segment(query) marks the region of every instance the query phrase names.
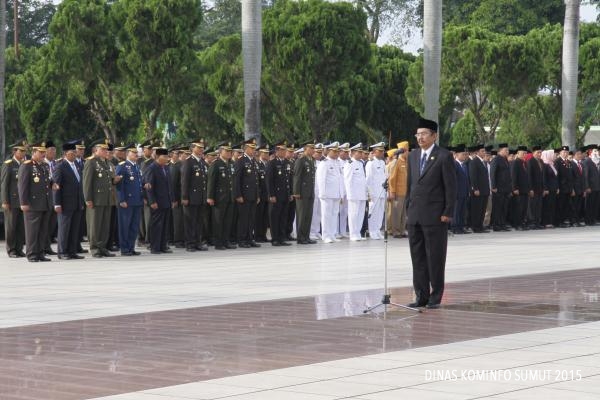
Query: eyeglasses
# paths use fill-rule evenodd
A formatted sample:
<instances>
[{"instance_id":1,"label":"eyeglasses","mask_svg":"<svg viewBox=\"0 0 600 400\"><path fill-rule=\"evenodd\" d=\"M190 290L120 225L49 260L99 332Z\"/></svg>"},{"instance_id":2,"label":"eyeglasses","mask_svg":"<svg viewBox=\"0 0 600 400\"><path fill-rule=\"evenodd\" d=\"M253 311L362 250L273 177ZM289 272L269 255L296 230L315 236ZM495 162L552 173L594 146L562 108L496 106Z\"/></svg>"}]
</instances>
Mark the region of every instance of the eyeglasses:
<instances>
[{"instance_id":1,"label":"eyeglasses","mask_svg":"<svg viewBox=\"0 0 600 400\"><path fill-rule=\"evenodd\" d=\"M420 133L416 133L414 136L417 138L427 136L431 134L428 132L422 132Z\"/></svg>"}]
</instances>

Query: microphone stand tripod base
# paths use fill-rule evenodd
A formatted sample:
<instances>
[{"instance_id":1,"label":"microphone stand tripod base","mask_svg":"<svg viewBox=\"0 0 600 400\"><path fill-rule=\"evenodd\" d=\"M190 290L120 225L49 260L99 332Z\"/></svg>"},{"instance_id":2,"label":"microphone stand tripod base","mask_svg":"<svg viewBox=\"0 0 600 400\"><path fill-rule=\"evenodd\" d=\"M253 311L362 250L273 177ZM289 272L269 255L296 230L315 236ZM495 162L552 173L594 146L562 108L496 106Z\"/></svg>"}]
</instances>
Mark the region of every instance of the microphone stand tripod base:
<instances>
[{"instance_id":1,"label":"microphone stand tripod base","mask_svg":"<svg viewBox=\"0 0 600 400\"><path fill-rule=\"evenodd\" d=\"M391 302L391 295L389 294L384 294L382 298L382 301L378 304L370 307L364 310L363 313L365 314L373 311L380 307L384 307L384 312L387 311L387 306L390 305L400 308L406 309L412 311L419 313L422 313L422 310L418 308L415 308Z\"/></svg>"}]
</instances>

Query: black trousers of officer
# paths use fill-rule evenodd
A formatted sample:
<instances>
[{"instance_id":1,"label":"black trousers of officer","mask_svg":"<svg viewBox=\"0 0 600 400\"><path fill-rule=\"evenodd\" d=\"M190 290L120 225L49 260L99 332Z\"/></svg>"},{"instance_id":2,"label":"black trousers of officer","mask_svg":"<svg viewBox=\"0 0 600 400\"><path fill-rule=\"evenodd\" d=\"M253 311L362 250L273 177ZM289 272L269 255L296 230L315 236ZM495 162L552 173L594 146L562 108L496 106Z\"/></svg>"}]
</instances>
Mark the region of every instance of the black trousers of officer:
<instances>
[{"instance_id":1,"label":"black trousers of officer","mask_svg":"<svg viewBox=\"0 0 600 400\"><path fill-rule=\"evenodd\" d=\"M557 213L556 211L557 197L556 191L550 191L547 195L543 197L542 214L542 225L557 225Z\"/></svg>"},{"instance_id":2,"label":"black trousers of officer","mask_svg":"<svg viewBox=\"0 0 600 400\"><path fill-rule=\"evenodd\" d=\"M269 203L269 215L271 230L272 243L282 242L286 240L288 235L287 232L287 223L289 211L289 201L277 201L274 203Z\"/></svg>"},{"instance_id":3,"label":"black trousers of officer","mask_svg":"<svg viewBox=\"0 0 600 400\"><path fill-rule=\"evenodd\" d=\"M170 208L158 208L156 209L151 209L149 230L150 234L150 247L152 252L159 252L167 250L168 219L170 215Z\"/></svg>"},{"instance_id":4,"label":"black trousers of officer","mask_svg":"<svg viewBox=\"0 0 600 400\"><path fill-rule=\"evenodd\" d=\"M452 230L462 231L465 227L465 223L467 200L467 196L461 196L457 198L455 204L455 208L453 217L451 225Z\"/></svg>"},{"instance_id":5,"label":"black trousers of officer","mask_svg":"<svg viewBox=\"0 0 600 400\"><path fill-rule=\"evenodd\" d=\"M572 223L579 223L584 220L585 208L585 199L583 193L581 194L576 194L572 199L573 214Z\"/></svg>"},{"instance_id":6,"label":"black trousers of officer","mask_svg":"<svg viewBox=\"0 0 600 400\"><path fill-rule=\"evenodd\" d=\"M407 224L409 243L413 268L413 284L415 292L416 300L419 305L434 304L440 304L443 297L445 276L445 267L447 248L448 232L448 228L447 224L434 225L428 226Z\"/></svg>"},{"instance_id":7,"label":"black trousers of officer","mask_svg":"<svg viewBox=\"0 0 600 400\"><path fill-rule=\"evenodd\" d=\"M588 193L585 200L585 223L589 225L595 224L596 220L598 216L598 209L600 205L600 191L593 191Z\"/></svg>"},{"instance_id":8,"label":"black trousers of officer","mask_svg":"<svg viewBox=\"0 0 600 400\"><path fill-rule=\"evenodd\" d=\"M186 223L184 224L185 236L185 242L186 248L195 248L201 245L203 237L203 228L205 225L205 214L207 210L205 206L197 205L189 205L183 207L183 212Z\"/></svg>"},{"instance_id":9,"label":"black trousers of officer","mask_svg":"<svg viewBox=\"0 0 600 400\"><path fill-rule=\"evenodd\" d=\"M211 207L212 215L212 232L215 246L217 247L224 246L230 243L230 238L231 236L234 206L234 203L230 202L221 202Z\"/></svg>"},{"instance_id":10,"label":"black trousers of officer","mask_svg":"<svg viewBox=\"0 0 600 400\"><path fill-rule=\"evenodd\" d=\"M24 213L24 219L26 243L26 255L28 259L38 259L44 256L44 248L47 242L49 224L51 213L50 211L29 211Z\"/></svg>"},{"instance_id":11,"label":"black trousers of officer","mask_svg":"<svg viewBox=\"0 0 600 400\"><path fill-rule=\"evenodd\" d=\"M175 245L179 245L184 243L185 239L183 206L179 202L178 205L171 210L170 226L169 233L170 234L169 238Z\"/></svg>"},{"instance_id":12,"label":"black trousers of officer","mask_svg":"<svg viewBox=\"0 0 600 400\"><path fill-rule=\"evenodd\" d=\"M530 197L529 202L529 221L531 225L540 226L542 223L543 195L536 192L533 197Z\"/></svg>"},{"instance_id":13,"label":"black trousers of officer","mask_svg":"<svg viewBox=\"0 0 600 400\"><path fill-rule=\"evenodd\" d=\"M473 195L470 199L470 226L474 232L483 231L483 223L488 200L489 196L475 196Z\"/></svg>"},{"instance_id":14,"label":"black trousers of officer","mask_svg":"<svg viewBox=\"0 0 600 400\"><path fill-rule=\"evenodd\" d=\"M312 221L312 217L314 204L314 197L308 198L295 199L296 209L296 235L298 241L308 241L310 238L310 229Z\"/></svg>"},{"instance_id":15,"label":"black trousers of officer","mask_svg":"<svg viewBox=\"0 0 600 400\"><path fill-rule=\"evenodd\" d=\"M527 216L528 204L529 198L528 194L521 194L521 192L518 196L514 196L512 199L514 206L511 223L513 227L521 227L525 225Z\"/></svg>"},{"instance_id":16,"label":"black trousers of officer","mask_svg":"<svg viewBox=\"0 0 600 400\"><path fill-rule=\"evenodd\" d=\"M296 214L295 200L294 200L289 203L289 207L287 208L286 229L286 238L290 238L292 237L293 229L293 225Z\"/></svg>"},{"instance_id":17,"label":"black trousers of officer","mask_svg":"<svg viewBox=\"0 0 600 400\"><path fill-rule=\"evenodd\" d=\"M256 210L257 203L255 200L249 201L245 199L243 203L237 203L238 216L237 225L237 239L240 244L246 243L247 244L254 241L254 234Z\"/></svg>"},{"instance_id":18,"label":"black trousers of officer","mask_svg":"<svg viewBox=\"0 0 600 400\"><path fill-rule=\"evenodd\" d=\"M492 211L491 222L494 228L506 227L507 223L506 219L508 211L508 206L510 199L510 195L507 193L493 193L492 204Z\"/></svg>"},{"instance_id":19,"label":"black trousers of officer","mask_svg":"<svg viewBox=\"0 0 600 400\"><path fill-rule=\"evenodd\" d=\"M558 195L558 219L559 217L558 223L561 224L565 223L565 221L572 223L573 216L573 212L572 203L571 193L566 193L560 192Z\"/></svg>"},{"instance_id":20,"label":"black trousers of officer","mask_svg":"<svg viewBox=\"0 0 600 400\"><path fill-rule=\"evenodd\" d=\"M109 235L108 246L109 248L115 246L120 248L119 241L118 215L118 210L116 206L110 206L111 211Z\"/></svg>"},{"instance_id":21,"label":"black trousers of officer","mask_svg":"<svg viewBox=\"0 0 600 400\"><path fill-rule=\"evenodd\" d=\"M7 254L17 254L22 253L25 242L25 238L24 219L22 210L19 208L9 208L8 210L4 210L4 218L6 245Z\"/></svg>"},{"instance_id":22,"label":"black trousers of officer","mask_svg":"<svg viewBox=\"0 0 600 400\"><path fill-rule=\"evenodd\" d=\"M52 238L56 236L55 235L57 232L57 215L55 211L51 210L49 213L49 218L47 232L46 240L44 246L44 250L47 251L52 250L51 248Z\"/></svg>"},{"instance_id":23,"label":"black trousers of officer","mask_svg":"<svg viewBox=\"0 0 600 400\"><path fill-rule=\"evenodd\" d=\"M270 205L265 199L265 201L261 200L261 201L257 206L256 216L255 231L255 237L257 241L267 241L266 235L267 229L269 227L270 215L269 209ZM273 229L271 224L271 226L271 232Z\"/></svg>"},{"instance_id":24,"label":"black trousers of officer","mask_svg":"<svg viewBox=\"0 0 600 400\"><path fill-rule=\"evenodd\" d=\"M64 211L58 215L58 233L57 237L58 245L58 254L65 255L76 255L80 244L79 240L81 220L83 216L83 209L79 210L74 210Z\"/></svg>"}]
</instances>

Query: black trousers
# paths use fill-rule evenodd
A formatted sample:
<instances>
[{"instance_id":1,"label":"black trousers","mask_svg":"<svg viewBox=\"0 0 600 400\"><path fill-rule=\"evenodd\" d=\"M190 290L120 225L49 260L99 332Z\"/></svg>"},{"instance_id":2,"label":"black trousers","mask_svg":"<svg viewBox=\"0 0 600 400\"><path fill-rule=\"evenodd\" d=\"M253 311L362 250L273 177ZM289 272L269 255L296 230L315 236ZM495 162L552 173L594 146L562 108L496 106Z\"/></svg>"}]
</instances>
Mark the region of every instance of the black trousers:
<instances>
[{"instance_id":1,"label":"black trousers","mask_svg":"<svg viewBox=\"0 0 600 400\"><path fill-rule=\"evenodd\" d=\"M596 221L598 214L598 210L600 202L599 203L600 197L600 191L593 191L588 193L585 200L585 224L592 224Z\"/></svg>"},{"instance_id":2,"label":"black trousers","mask_svg":"<svg viewBox=\"0 0 600 400\"><path fill-rule=\"evenodd\" d=\"M53 209L49 211L49 218L47 232L46 241L44 245L44 250L51 250L51 246L52 240L57 234L57 215L56 213Z\"/></svg>"},{"instance_id":3,"label":"black trousers","mask_svg":"<svg viewBox=\"0 0 600 400\"><path fill-rule=\"evenodd\" d=\"M296 210L296 219L297 241L308 241L310 238L310 229L312 221L312 217L314 205L314 198L313 197L309 198L303 198L295 200Z\"/></svg>"},{"instance_id":4,"label":"black trousers","mask_svg":"<svg viewBox=\"0 0 600 400\"><path fill-rule=\"evenodd\" d=\"M492 210L491 223L493 227L505 227L507 224L507 220L508 206L510 199L510 195L507 193L493 193L492 202Z\"/></svg>"},{"instance_id":5,"label":"black trousers","mask_svg":"<svg viewBox=\"0 0 600 400\"><path fill-rule=\"evenodd\" d=\"M119 240L118 214L117 206L111 206L110 209L111 216L110 217L110 229L109 234L108 247L117 246L115 247L120 247Z\"/></svg>"},{"instance_id":6,"label":"black trousers","mask_svg":"<svg viewBox=\"0 0 600 400\"><path fill-rule=\"evenodd\" d=\"M150 209L150 224L149 226L151 251L159 252L167 249L168 221L170 214L170 209L167 208Z\"/></svg>"},{"instance_id":7,"label":"black trousers","mask_svg":"<svg viewBox=\"0 0 600 400\"><path fill-rule=\"evenodd\" d=\"M576 194L572 199L573 215L572 222L576 223L580 223L584 220L585 212L585 199L583 194Z\"/></svg>"},{"instance_id":8,"label":"black trousers","mask_svg":"<svg viewBox=\"0 0 600 400\"><path fill-rule=\"evenodd\" d=\"M573 223L573 208L572 202L571 193L564 193L560 192L558 196L558 223L561 224L566 222Z\"/></svg>"},{"instance_id":9,"label":"black trousers","mask_svg":"<svg viewBox=\"0 0 600 400\"><path fill-rule=\"evenodd\" d=\"M543 197L542 214L542 225L557 225L557 214L556 210L557 196L556 191L551 191L547 195Z\"/></svg>"},{"instance_id":10,"label":"black trousers","mask_svg":"<svg viewBox=\"0 0 600 400\"><path fill-rule=\"evenodd\" d=\"M262 200L257 206L255 228L255 236L257 240L261 240L266 241L266 233L269 226L269 219L270 221L269 212L269 208L270 206L267 200ZM273 229L271 225L271 232Z\"/></svg>"},{"instance_id":11,"label":"black trousers","mask_svg":"<svg viewBox=\"0 0 600 400\"><path fill-rule=\"evenodd\" d=\"M11 208L4 211L4 221L5 229L6 249L8 254L14 253L15 254L22 252L25 244L25 238L24 219L22 210L19 208Z\"/></svg>"},{"instance_id":12,"label":"black trousers","mask_svg":"<svg viewBox=\"0 0 600 400\"><path fill-rule=\"evenodd\" d=\"M289 201L278 201L275 203L269 203L269 212L271 231L272 242L280 242L285 241L288 235L287 232L287 221L288 217Z\"/></svg>"},{"instance_id":13,"label":"black trousers","mask_svg":"<svg viewBox=\"0 0 600 400\"><path fill-rule=\"evenodd\" d=\"M523 227L526 223L527 214L529 197L528 194L520 194L512 198L513 210L511 223L513 227Z\"/></svg>"},{"instance_id":14,"label":"black trousers","mask_svg":"<svg viewBox=\"0 0 600 400\"><path fill-rule=\"evenodd\" d=\"M447 224L434 225L430 226L416 225L408 224L408 229L409 243L413 269L413 284L417 303L424 305L428 303L433 304L440 304L443 296L445 277L445 268L447 248L448 232L448 228Z\"/></svg>"},{"instance_id":15,"label":"black trousers","mask_svg":"<svg viewBox=\"0 0 600 400\"><path fill-rule=\"evenodd\" d=\"M214 243L215 246L223 246L230 242L232 227L234 203L230 202L223 202L214 205L211 209L212 213L212 231Z\"/></svg>"},{"instance_id":16,"label":"black trousers","mask_svg":"<svg viewBox=\"0 0 600 400\"><path fill-rule=\"evenodd\" d=\"M472 196L470 199L470 218L471 228L475 231L479 231L483 229L483 223L488 200L489 196Z\"/></svg>"},{"instance_id":17,"label":"black trousers","mask_svg":"<svg viewBox=\"0 0 600 400\"><path fill-rule=\"evenodd\" d=\"M184 226L185 236L185 244L187 248L200 246L203 238L203 230L205 223L205 217L204 215L207 211L206 207L201 205L190 205L182 207L185 220Z\"/></svg>"},{"instance_id":18,"label":"black trousers","mask_svg":"<svg viewBox=\"0 0 600 400\"><path fill-rule=\"evenodd\" d=\"M458 197L456 200L454 213L452 221L452 226L451 224L452 229L460 230L464 229L465 223L466 207L467 201L467 197Z\"/></svg>"},{"instance_id":19,"label":"black trousers","mask_svg":"<svg viewBox=\"0 0 600 400\"><path fill-rule=\"evenodd\" d=\"M254 241L254 233L256 213L256 207L257 205L256 200L247 201L249 200L244 200L244 203L237 203L238 216L237 225L237 239L239 243L248 243Z\"/></svg>"},{"instance_id":20,"label":"black trousers","mask_svg":"<svg viewBox=\"0 0 600 400\"><path fill-rule=\"evenodd\" d=\"M44 256L45 245L46 245L48 238L48 231L51 212L49 211L29 211L24 213L24 219L26 242L26 255L28 259L35 259Z\"/></svg>"},{"instance_id":21,"label":"black trousers","mask_svg":"<svg viewBox=\"0 0 600 400\"><path fill-rule=\"evenodd\" d=\"M293 232L293 225L296 214L295 204L295 200L294 200L290 202L289 203L289 207L287 207L286 229L286 233L285 237L291 237Z\"/></svg>"},{"instance_id":22,"label":"black trousers","mask_svg":"<svg viewBox=\"0 0 600 400\"><path fill-rule=\"evenodd\" d=\"M79 237L80 231L81 221L83 217L83 209L78 210L71 210L67 211L63 210L61 214L58 215L58 233L57 237L58 245L58 254L65 255L75 255L80 245Z\"/></svg>"},{"instance_id":23,"label":"black trousers","mask_svg":"<svg viewBox=\"0 0 600 400\"><path fill-rule=\"evenodd\" d=\"M534 194L534 196L529 198L529 215L528 219L530 224L538 226L542 224L543 197L542 194Z\"/></svg>"}]
</instances>

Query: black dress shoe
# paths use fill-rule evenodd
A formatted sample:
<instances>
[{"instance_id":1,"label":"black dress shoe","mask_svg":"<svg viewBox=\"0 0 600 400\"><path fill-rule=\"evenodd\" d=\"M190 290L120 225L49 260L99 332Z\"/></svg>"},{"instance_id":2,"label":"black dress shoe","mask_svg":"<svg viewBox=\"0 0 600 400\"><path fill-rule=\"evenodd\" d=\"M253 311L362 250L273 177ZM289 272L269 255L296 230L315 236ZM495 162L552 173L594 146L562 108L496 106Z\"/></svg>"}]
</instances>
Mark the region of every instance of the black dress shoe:
<instances>
[{"instance_id":1,"label":"black dress shoe","mask_svg":"<svg viewBox=\"0 0 600 400\"><path fill-rule=\"evenodd\" d=\"M159 251L155 251L151 250L150 253L153 254L157 255L159 254L163 254L163 252Z\"/></svg>"},{"instance_id":2,"label":"black dress shoe","mask_svg":"<svg viewBox=\"0 0 600 400\"><path fill-rule=\"evenodd\" d=\"M49 250L45 250L44 253L47 255L57 255L57 253L51 249L47 249Z\"/></svg>"},{"instance_id":3,"label":"black dress shoe","mask_svg":"<svg viewBox=\"0 0 600 400\"><path fill-rule=\"evenodd\" d=\"M133 253L129 252L121 252L121 256L126 256L124 257L133 256Z\"/></svg>"},{"instance_id":4,"label":"black dress shoe","mask_svg":"<svg viewBox=\"0 0 600 400\"><path fill-rule=\"evenodd\" d=\"M115 257L115 254L109 252L105 252L102 254L106 257Z\"/></svg>"},{"instance_id":5,"label":"black dress shoe","mask_svg":"<svg viewBox=\"0 0 600 400\"><path fill-rule=\"evenodd\" d=\"M305 240L298 240L297 243L301 245L305 245L309 244L309 242Z\"/></svg>"},{"instance_id":6,"label":"black dress shoe","mask_svg":"<svg viewBox=\"0 0 600 400\"><path fill-rule=\"evenodd\" d=\"M72 259L85 259L85 257L77 255L78 254L69 254L69 257Z\"/></svg>"},{"instance_id":7,"label":"black dress shoe","mask_svg":"<svg viewBox=\"0 0 600 400\"><path fill-rule=\"evenodd\" d=\"M426 306L427 309L438 309L442 306L439 303L437 304L428 303Z\"/></svg>"},{"instance_id":8,"label":"black dress shoe","mask_svg":"<svg viewBox=\"0 0 600 400\"><path fill-rule=\"evenodd\" d=\"M425 307L426 305L426 303L414 302L407 304L407 307L414 308L418 308Z\"/></svg>"},{"instance_id":9,"label":"black dress shoe","mask_svg":"<svg viewBox=\"0 0 600 400\"><path fill-rule=\"evenodd\" d=\"M113 245L109 247L108 246L108 250L114 252L120 251L118 250L121 248L117 247L119 246Z\"/></svg>"},{"instance_id":10,"label":"black dress shoe","mask_svg":"<svg viewBox=\"0 0 600 400\"><path fill-rule=\"evenodd\" d=\"M50 262L51 260L51 259L44 256L42 256L37 259L41 262Z\"/></svg>"},{"instance_id":11,"label":"black dress shoe","mask_svg":"<svg viewBox=\"0 0 600 400\"><path fill-rule=\"evenodd\" d=\"M16 253L10 253L7 255L11 258L19 258L18 254Z\"/></svg>"},{"instance_id":12,"label":"black dress shoe","mask_svg":"<svg viewBox=\"0 0 600 400\"><path fill-rule=\"evenodd\" d=\"M103 258L104 256L104 254L100 253L96 253L92 255L92 257L97 258Z\"/></svg>"},{"instance_id":13,"label":"black dress shoe","mask_svg":"<svg viewBox=\"0 0 600 400\"><path fill-rule=\"evenodd\" d=\"M290 246L293 244L283 241L281 241L280 244L280 246Z\"/></svg>"},{"instance_id":14,"label":"black dress shoe","mask_svg":"<svg viewBox=\"0 0 600 400\"><path fill-rule=\"evenodd\" d=\"M282 246L281 242L275 241L274 240L271 244L276 247Z\"/></svg>"},{"instance_id":15,"label":"black dress shoe","mask_svg":"<svg viewBox=\"0 0 600 400\"><path fill-rule=\"evenodd\" d=\"M133 251L130 253L135 256L137 256L141 255L141 252Z\"/></svg>"},{"instance_id":16,"label":"black dress shoe","mask_svg":"<svg viewBox=\"0 0 600 400\"><path fill-rule=\"evenodd\" d=\"M167 248L162 250L161 249L161 253L169 254L174 252L173 251Z\"/></svg>"},{"instance_id":17,"label":"black dress shoe","mask_svg":"<svg viewBox=\"0 0 600 400\"><path fill-rule=\"evenodd\" d=\"M249 243L250 247L253 247L258 248L262 246L254 241L252 241Z\"/></svg>"},{"instance_id":18,"label":"black dress shoe","mask_svg":"<svg viewBox=\"0 0 600 400\"><path fill-rule=\"evenodd\" d=\"M71 257L70 255L62 254L58 254L58 259L64 260L68 260L72 258Z\"/></svg>"},{"instance_id":19,"label":"black dress shoe","mask_svg":"<svg viewBox=\"0 0 600 400\"><path fill-rule=\"evenodd\" d=\"M28 258L28 261L31 262L39 262L39 259L37 258Z\"/></svg>"},{"instance_id":20,"label":"black dress shoe","mask_svg":"<svg viewBox=\"0 0 600 400\"><path fill-rule=\"evenodd\" d=\"M83 248L77 250L78 255L79 254L83 254L88 253L90 252L86 249L81 249Z\"/></svg>"},{"instance_id":21,"label":"black dress shoe","mask_svg":"<svg viewBox=\"0 0 600 400\"><path fill-rule=\"evenodd\" d=\"M220 246L215 246L215 250L227 250L227 247L226 247L222 245L218 245Z\"/></svg>"},{"instance_id":22,"label":"black dress shoe","mask_svg":"<svg viewBox=\"0 0 600 400\"><path fill-rule=\"evenodd\" d=\"M175 244L175 248L185 248L185 244L181 243L179 243L179 242Z\"/></svg>"},{"instance_id":23,"label":"black dress shoe","mask_svg":"<svg viewBox=\"0 0 600 400\"><path fill-rule=\"evenodd\" d=\"M198 250L194 247L188 247L187 246L186 251L191 252L195 252Z\"/></svg>"},{"instance_id":24,"label":"black dress shoe","mask_svg":"<svg viewBox=\"0 0 600 400\"><path fill-rule=\"evenodd\" d=\"M317 242L317 241L310 239L307 240L308 244L316 244Z\"/></svg>"},{"instance_id":25,"label":"black dress shoe","mask_svg":"<svg viewBox=\"0 0 600 400\"><path fill-rule=\"evenodd\" d=\"M195 248L199 251L207 251L209 250L207 246L203 244Z\"/></svg>"},{"instance_id":26,"label":"black dress shoe","mask_svg":"<svg viewBox=\"0 0 600 400\"><path fill-rule=\"evenodd\" d=\"M223 246L227 249L237 249L237 246L233 244L228 244L230 243L224 245L226 246Z\"/></svg>"},{"instance_id":27,"label":"black dress shoe","mask_svg":"<svg viewBox=\"0 0 600 400\"><path fill-rule=\"evenodd\" d=\"M21 258L26 257L26 254L22 251L17 251L17 257Z\"/></svg>"}]
</instances>

